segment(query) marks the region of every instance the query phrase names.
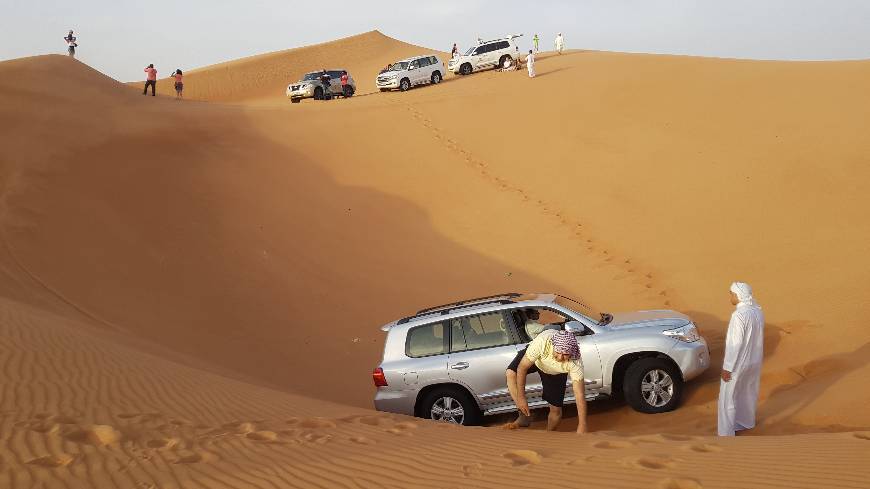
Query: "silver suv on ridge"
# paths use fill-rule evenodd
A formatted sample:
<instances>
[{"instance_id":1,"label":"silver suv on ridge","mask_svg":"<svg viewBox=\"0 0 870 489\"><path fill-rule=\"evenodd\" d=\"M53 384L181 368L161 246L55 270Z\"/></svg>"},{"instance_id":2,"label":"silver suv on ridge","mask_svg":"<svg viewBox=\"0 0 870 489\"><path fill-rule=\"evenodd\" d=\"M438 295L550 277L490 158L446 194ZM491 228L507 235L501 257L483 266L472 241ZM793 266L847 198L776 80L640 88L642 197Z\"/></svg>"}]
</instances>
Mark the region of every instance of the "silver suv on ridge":
<instances>
[{"instance_id":1,"label":"silver suv on ridge","mask_svg":"<svg viewBox=\"0 0 870 489\"><path fill-rule=\"evenodd\" d=\"M600 312L579 301L556 294L527 294L509 293L432 307L385 325L381 329L387 333L382 363L372 372L376 390L374 406L378 410L467 425L480 423L482 416L517 411L506 387L505 371L510 362L540 330L541 323L549 323L547 327L573 331L577 337L584 367L586 399L623 397L635 410L646 413L666 412L677 408L685 382L699 376L710 364L708 346L689 317L675 311L661 310L609 314ZM542 388L539 374L529 374L526 389L530 408L544 407L547 403L541 397ZM569 382L566 386L565 402L572 404L575 400Z\"/></svg>"}]
</instances>

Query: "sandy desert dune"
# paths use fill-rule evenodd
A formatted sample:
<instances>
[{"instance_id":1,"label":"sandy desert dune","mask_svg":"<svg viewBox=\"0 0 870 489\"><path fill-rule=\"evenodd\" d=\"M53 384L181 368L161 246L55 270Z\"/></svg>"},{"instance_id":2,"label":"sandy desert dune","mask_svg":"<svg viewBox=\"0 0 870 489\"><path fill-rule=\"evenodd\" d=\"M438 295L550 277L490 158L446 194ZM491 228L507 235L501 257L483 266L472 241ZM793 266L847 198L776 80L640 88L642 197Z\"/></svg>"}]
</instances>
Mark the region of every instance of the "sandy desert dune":
<instances>
[{"instance_id":1,"label":"sandy desert dune","mask_svg":"<svg viewBox=\"0 0 870 489\"><path fill-rule=\"evenodd\" d=\"M186 72L186 102L150 97L63 56L45 56L0 62L0 237L0 487L262 488L297 487L511 487L515 486L696 488L727 487L867 487L870 474L870 331L863 323L870 312L866 181L870 144L863 121L870 110L870 62L784 63L575 51L539 59L539 75L487 72L404 93L373 94L376 70L390 61L426 50L373 32L329 43L248 58ZM715 366L721 359L731 280L753 283L768 320L759 426L748 436L719 440L715 435L716 369L689 386L680 410L662 415L642 415L617 402L592 406L589 436L541 431L505 432L493 427L457 428L371 411L371 370L380 360L383 336L378 326L424 306L492 292L555 290L585 298L608 311L669 307L691 314L710 343ZM360 95L351 99L290 105L282 96L287 81L320 66L348 68L357 79Z\"/></svg>"}]
</instances>

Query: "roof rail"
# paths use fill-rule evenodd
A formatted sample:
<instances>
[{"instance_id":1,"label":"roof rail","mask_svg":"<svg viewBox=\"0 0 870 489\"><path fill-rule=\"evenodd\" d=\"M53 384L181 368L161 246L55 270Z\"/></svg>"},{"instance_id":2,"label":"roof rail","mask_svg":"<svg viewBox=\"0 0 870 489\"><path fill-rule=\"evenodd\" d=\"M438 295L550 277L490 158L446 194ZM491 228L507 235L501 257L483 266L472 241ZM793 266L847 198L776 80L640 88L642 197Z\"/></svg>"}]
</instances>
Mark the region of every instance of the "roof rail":
<instances>
[{"instance_id":1,"label":"roof rail","mask_svg":"<svg viewBox=\"0 0 870 489\"><path fill-rule=\"evenodd\" d=\"M434 314L443 315L447 314L454 309L465 306L492 304L506 304L513 303L515 298L522 296L520 293L511 292L500 294L470 299L428 308L420 310L414 315L400 319L396 324L403 324L408 322L415 318Z\"/></svg>"}]
</instances>

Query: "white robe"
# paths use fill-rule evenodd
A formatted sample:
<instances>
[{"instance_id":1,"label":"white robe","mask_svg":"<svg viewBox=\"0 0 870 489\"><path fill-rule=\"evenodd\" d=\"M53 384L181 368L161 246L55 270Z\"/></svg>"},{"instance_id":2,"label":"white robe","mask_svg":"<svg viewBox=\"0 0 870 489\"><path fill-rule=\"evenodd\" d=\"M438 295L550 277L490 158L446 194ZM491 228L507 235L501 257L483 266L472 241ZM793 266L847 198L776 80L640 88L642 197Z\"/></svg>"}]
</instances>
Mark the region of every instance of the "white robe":
<instances>
[{"instance_id":1,"label":"white robe","mask_svg":"<svg viewBox=\"0 0 870 489\"><path fill-rule=\"evenodd\" d=\"M564 44L564 39L562 35L556 37L555 44L555 50L561 54L562 50L563 52Z\"/></svg>"},{"instance_id":2,"label":"white robe","mask_svg":"<svg viewBox=\"0 0 870 489\"><path fill-rule=\"evenodd\" d=\"M534 54L529 54L527 57L526 64L527 62L528 75L532 78L536 76L536 74L534 66L535 61L534 56Z\"/></svg>"},{"instance_id":3,"label":"white robe","mask_svg":"<svg viewBox=\"0 0 870 489\"><path fill-rule=\"evenodd\" d=\"M731 372L731 379L728 383L721 379L718 406L718 436L735 436L735 431L754 428L756 419L756 407L758 398L763 352L764 315L760 306L752 298L739 302L731 317L726 339L723 369Z\"/></svg>"}]
</instances>

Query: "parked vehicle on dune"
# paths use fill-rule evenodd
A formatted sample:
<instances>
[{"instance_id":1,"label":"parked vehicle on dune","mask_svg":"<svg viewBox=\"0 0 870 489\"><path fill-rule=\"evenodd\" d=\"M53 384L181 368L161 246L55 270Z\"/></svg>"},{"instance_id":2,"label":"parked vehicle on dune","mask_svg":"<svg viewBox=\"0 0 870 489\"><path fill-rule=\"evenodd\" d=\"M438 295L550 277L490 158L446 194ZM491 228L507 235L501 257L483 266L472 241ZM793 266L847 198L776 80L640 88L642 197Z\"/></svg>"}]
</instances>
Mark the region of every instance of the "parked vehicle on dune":
<instances>
[{"instance_id":1,"label":"parked vehicle on dune","mask_svg":"<svg viewBox=\"0 0 870 489\"><path fill-rule=\"evenodd\" d=\"M546 315L554 319L549 326L574 332L579 343L584 370L586 400L622 396L633 409L646 413L659 413L672 410L678 406L684 383L699 375L710 366L709 349L690 318L676 311L662 310L607 314L576 300L556 294L508 294L468 300L425 309L381 327L387 333L382 363L372 372L376 390L374 406L378 410L467 425L481 422L482 416L517 411L506 385L505 370L511 361L539 331L531 331L531 318ZM528 375L526 390L529 407L545 407L539 374ZM576 402L569 382L566 386L565 403Z\"/></svg>"},{"instance_id":2,"label":"parked vehicle on dune","mask_svg":"<svg viewBox=\"0 0 870 489\"><path fill-rule=\"evenodd\" d=\"M520 50L515 40L522 35L513 35L502 38L483 42L468 49L465 54L451 59L448 63L448 70L456 74L467 75L475 72L504 66L507 59L513 64L520 58Z\"/></svg>"},{"instance_id":3,"label":"parked vehicle on dune","mask_svg":"<svg viewBox=\"0 0 870 489\"><path fill-rule=\"evenodd\" d=\"M326 71L330 79L329 87L325 87L321 79L323 71L321 70L308 73L300 80L287 86L286 95L293 103L298 103L307 98L312 98L316 100L321 100L335 96L352 97L356 90L355 82L348 72L347 88L343 89L341 83L341 76L347 70L336 69Z\"/></svg>"},{"instance_id":4,"label":"parked vehicle on dune","mask_svg":"<svg viewBox=\"0 0 870 489\"><path fill-rule=\"evenodd\" d=\"M405 92L414 86L428 84L439 84L442 80L445 72L443 62L436 55L426 55L424 56L417 56L393 63L379 74L376 79L376 84L381 92L397 89Z\"/></svg>"}]
</instances>

